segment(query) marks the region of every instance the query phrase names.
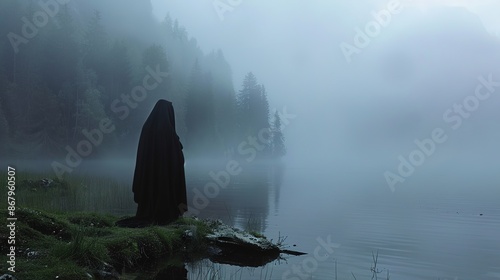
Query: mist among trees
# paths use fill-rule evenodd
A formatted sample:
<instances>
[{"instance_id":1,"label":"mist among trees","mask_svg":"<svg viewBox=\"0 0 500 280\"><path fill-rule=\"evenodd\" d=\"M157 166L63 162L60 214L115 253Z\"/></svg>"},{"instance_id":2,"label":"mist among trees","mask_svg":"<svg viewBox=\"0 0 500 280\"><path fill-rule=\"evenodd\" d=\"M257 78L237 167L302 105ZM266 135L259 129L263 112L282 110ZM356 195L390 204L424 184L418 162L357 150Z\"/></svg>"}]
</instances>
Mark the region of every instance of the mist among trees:
<instances>
[{"instance_id":1,"label":"mist among trees","mask_svg":"<svg viewBox=\"0 0 500 280\"><path fill-rule=\"evenodd\" d=\"M265 88L251 72L246 76L239 90L234 88L231 68L220 49L207 54L203 53L181 24L167 15L162 22L155 22L147 3L135 4L138 18L133 21L142 23L141 29L121 31L109 19L118 15L96 1L78 2L62 6L43 28L37 28L33 23L30 15L41 8L36 1L0 1L0 29L2 34L11 34L10 41L4 40L0 48L0 145L3 155L19 158L57 157L64 155L69 147L75 150L79 142L100 127L102 120L110 120L108 126L113 128L112 132L104 134L101 142L96 143L89 157L112 155L133 156L142 124L158 99L167 99L173 102L176 112L177 130L188 156L223 156L227 150L236 148L240 142L264 129L268 130L270 141L261 155L279 157L284 156L285 146L278 113L272 118ZM33 32L34 36L26 42L20 37L23 30Z\"/></svg>"}]
</instances>

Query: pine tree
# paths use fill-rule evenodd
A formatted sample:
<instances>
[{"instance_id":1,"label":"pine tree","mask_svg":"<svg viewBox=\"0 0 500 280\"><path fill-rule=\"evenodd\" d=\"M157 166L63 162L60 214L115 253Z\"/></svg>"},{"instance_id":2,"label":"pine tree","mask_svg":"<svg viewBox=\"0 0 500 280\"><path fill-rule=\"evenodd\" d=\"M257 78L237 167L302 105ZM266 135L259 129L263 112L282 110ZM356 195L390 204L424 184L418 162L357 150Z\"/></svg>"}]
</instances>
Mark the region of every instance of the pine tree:
<instances>
[{"instance_id":1,"label":"pine tree","mask_svg":"<svg viewBox=\"0 0 500 280\"><path fill-rule=\"evenodd\" d=\"M27 115L28 122L23 131L22 137L18 138L18 143L23 143L25 148L29 147L29 153L37 156L42 155L54 156L63 151L65 136L64 131L64 127L62 124L62 109L57 96L48 89L36 88L31 97L32 104Z\"/></svg>"},{"instance_id":2,"label":"pine tree","mask_svg":"<svg viewBox=\"0 0 500 280\"><path fill-rule=\"evenodd\" d=\"M167 33L167 36L170 36L173 32L173 21L170 15L171 14L167 14L164 19L161 23L163 31Z\"/></svg>"},{"instance_id":3,"label":"pine tree","mask_svg":"<svg viewBox=\"0 0 500 280\"><path fill-rule=\"evenodd\" d=\"M194 154L209 154L214 152L214 134L215 130L214 119L214 105L212 89L212 78L210 73L203 74L198 61L196 61L193 67L188 91L186 101L186 110L187 148Z\"/></svg>"},{"instance_id":4,"label":"pine tree","mask_svg":"<svg viewBox=\"0 0 500 280\"><path fill-rule=\"evenodd\" d=\"M82 80L80 91L82 92L77 101L77 111L75 115L76 120L74 130L77 139L85 139L82 133L84 129L88 131L99 128L100 122L104 119L108 119L102 100L104 94L101 89L98 88L97 83L97 74L92 70L87 70L81 78ZM111 135L107 134L103 139L103 141L98 147L94 147L98 150L103 150L116 140L113 132Z\"/></svg>"},{"instance_id":5,"label":"pine tree","mask_svg":"<svg viewBox=\"0 0 500 280\"><path fill-rule=\"evenodd\" d=\"M65 86L72 85L74 88L77 75L77 64L81 54L78 42L75 37L76 29L75 24L68 10L68 7L64 6L51 23L44 30L46 35L42 36L33 43L39 43L39 46L33 45L36 49L36 53L38 57L34 58L32 61L40 64L40 82L46 85L52 92L57 93Z\"/></svg>"},{"instance_id":6,"label":"pine tree","mask_svg":"<svg viewBox=\"0 0 500 280\"><path fill-rule=\"evenodd\" d=\"M117 132L124 137L126 134L129 139L134 139L139 135L143 125L155 103L160 99L167 99L174 102L170 97L168 88L170 81L170 76L165 77L161 77L161 80L150 79L148 82L152 86L148 89L144 88L146 92L132 95L133 88L139 85L143 85L144 78L150 76L150 71L156 71L157 67L161 73L169 72L169 63L164 49L162 46L154 44L145 49L142 53L142 63L136 65L135 69L136 77L134 81L130 81L130 86L125 92L119 93L130 96L134 108L130 109L126 120L117 120ZM134 144L132 142L123 144Z\"/></svg>"},{"instance_id":7,"label":"pine tree","mask_svg":"<svg viewBox=\"0 0 500 280\"><path fill-rule=\"evenodd\" d=\"M272 138L271 139L272 156L275 158L279 158L283 157L286 153L286 148L284 142L284 138L283 134L281 130L281 120L278 112L276 111L274 115L274 118L271 131Z\"/></svg>"},{"instance_id":8,"label":"pine tree","mask_svg":"<svg viewBox=\"0 0 500 280\"><path fill-rule=\"evenodd\" d=\"M6 118L10 137L10 146L12 154L16 156L52 156L58 154L63 147L64 135L63 130L65 129L61 124L62 117L61 108L58 97L47 88L37 87L33 88L17 86L12 86L5 96L5 101L4 105L7 105L9 114L4 115ZM29 89L30 93L29 98L20 100L12 99L11 93L21 92ZM18 115L18 111L22 109L22 113Z\"/></svg>"},{"instance_id":9,"label":"pine tree","mask_svg":"<svg viewBox=\"0 0 500 280\"><path fill-rule=\"evenodd\" d=\"M200 106L199 102L202 89L201 86L201 82L202 76L200 67L198 61L196 60L193 66L188 89L187 93L186 104L186 114L185 118L186 122L187 136L186 145L187 149L195 150L195 146L197 141L199 141L201 137L199 129L199 119L198 115L200 110Z\"/></svg>"},{"instance_id":10,"label":"pine tree","mask_svg":"<svg viewBox=\"0 0 500 280\"><path fill-rule=\"evenodd\" d=\"M253 117L255 114L257 103L256 101L260 98L260 87L254 74L251 72L245 76L242 87L237 97L238 113L238 123L241 134L246 135L251 135L256 133L254 126L254 121Z\"/></svg>"},{"instance_id":11,"label":"pine tree","mask_svg":"<svg viewBox=\"0 0 500 280\"><path fill-rule=\"evenodd\" d=\"M37 57L33 59L33 63L39 64L39 73L35 75L31 75L31 79L39 79L38 84L32 86L37 88L35 90L46 95L45 99L40 95L41 100L50 100L58 105L57 109L47 104L51 109L56 111L61 115L58 121L58 137L53 137L53 145L58 142L61 147L70 144L72 140L76 141L76 136L73 132L74 125L76 121L74 113L77 108L79 60L81 62L80 42L76 36L78 28L77 24L73 19L67 6L63 6L57 15L50 22L44 30L45 34L40 34L34 42L32 46L36 49ZM43 115L42 106L33 108L33 110L41 110L35 114ZM44 141L48 143L51 141Z\"/></svg>"},{"instance_id":12,"label":"pine tree","mask_svg":"<svg viewBox=\"0 0 500 280\"><path fill-rule=\"evenodd\" d=\"M265 89L259 85L253 73L248 75L245 85L237 98L232 80L231 69L220 50L206 56L198 46L196 39L191 38L184 27L167 16L162 26L146 26L151 32L129 37L123 41L115 35L101 19L99 12L92 13L82 10L74 15L73 5L61 5L58 14L50 18L45 28L39 28L36 38L31 38L28 44L19 44L19 53L15 52L8 39L0 43L0 137L3 144L6 138L15 149L28 152L33 156L37 154L51 155L59 151L63 154L65 145L73 146L82 139L82 129L96 129L100 120L108 116L112 118L123 144L136 142L134 133L138 133L156 100L164 97L174 103L178 133L184 141L189 140L201 152L212 151L219 155L234 144L239 144L246 135L256 135L259 130L268 126L268 107ZM148 90L146 99L133 108L129 107L126 121L121 120L111 106L111 102L118 100L121 106L130 106L122 101L122 94L130 95L133 88L142 84L144 78L150 71L145 71L146 65L156 70L157 64L162 72L169 72L169 77L152 90ZM41 7L34 1L0 1L0 33L7 35L10 31L20 34L20 18L38 11ZM161 46L146 47L142 38L163 42ZM199 72L193 71L195 60L199 60ZM107 135L106 139L114 139L114 135ZM83 5L87 7L98 7L93 4ZM242 127L241 132L236 128L238 124ZM102 150L111 146L101 145ZM102 14L110 15L109 10Z\"/></svg>"},{"instance_id":13,"label":"pine tree","mask_svg":"<svg viewBox=\"0 0 500 280\"><path fill-rule=\"evenodd\" d=\"M206 63L213 75L213 83L214 113L215 132L220 151L222 152L230 149L233 144L239 144L235 141L242 141L235 138L236 128L237 124L236 117L236 97L232 77L231 68L225 60L222 51L219 51L211 53L208 57Z\"/></svg>"},{"instance_id":14,"label":"pine tree","mask_svg":"<svg viewBox=\"0 0 500 280\"><path fill-rule=\"evenodd\" d=\"M97 75L98 79L97 83L102 85L102 81L106 76L106 64L103 64L103 62L107 61L107 56L109 48L108 45L108 37L106 33L105 29L102 25L101 20L101 16L99 11L95 11L94 15L90 21L86 33L84 34L83 45L83 59L84 67L88 69L92 69Z\"/></svg>"},{"instance_id":15,"label":"pine tree","mask_svg":"<svg viewBox=\"0 0 500 280\"><path fill-rule=\"evenodd\" d=\"M142 85L143 81L143 77L151 74L145 69L148 68L154 71L158 68L160 72L164 72L168 73L170 68L169 62L164 48L160 45L154 44L146 49L143 54L142 67L143 72L140 79L136 82ZM162 82L158 81L153 81L158 84L152 89L148 90L146 99L144 103L150 106L154 106L154 105L158 99L167 99L175 103L169 91L170 76L160 78Z\"/></svg>"},{"instance_id":16,"label":"pine tree","mask_svg":"<svg viewBox=\"0 0 500 280\"><path fill-rule=\"evenodd\" d=\"M237 98L239 127L244 135L256 135L261 129L269 129L269 106L267 98L267 94L264 86L258 84L255 76L251 72L245 76L242 88L239 93Z\"/></svg>"},{"instance_id":17,"label":"pine tree","mask_svg":"<svg viewBox=\"0 0 500 280\"><path fill-rule=\"evenodd\" d=\"M271 130L269 120L269 105L267 97L267 93L265 88L262 84L260 87L260 93L258 101L258 105L256 114L254 117L256 121L256 125L255 125L257 133L261 135L262 131L267 132L262 136L269 142L264 142L265 147L261 154L266 157L270 156L272 154L271 139Z\"/></svg>"},{"instance_id":18,"label":"pine tree","mask_svg":"<svg viewBox=\"0 0 500 280\"><path fill-rule=\"evenodd\" d=\"M128 54L128 50L127 46L125 42L116 40L113 46L110 50L108 56L108 65L107 69L108 73L105 81L108 102L105 103L108 104L113 100L117 98L122 94L130 90L131 74L131 67L129 58Z\"/></svg>"},{"instance_id":19,"label":"pine tree","mask_svg":"<svg viewBox=\"0 0 500 280\"><path fill-rule=\"evenodd\" d=\"M262 84L260 87L260 93L258 101L258 111L255 117L257 121L257 127L259 130L262 129L269 129L270 126L269 121L269 103L267 97L267 93L265 88Z\"/></svg>"}]
</instances>

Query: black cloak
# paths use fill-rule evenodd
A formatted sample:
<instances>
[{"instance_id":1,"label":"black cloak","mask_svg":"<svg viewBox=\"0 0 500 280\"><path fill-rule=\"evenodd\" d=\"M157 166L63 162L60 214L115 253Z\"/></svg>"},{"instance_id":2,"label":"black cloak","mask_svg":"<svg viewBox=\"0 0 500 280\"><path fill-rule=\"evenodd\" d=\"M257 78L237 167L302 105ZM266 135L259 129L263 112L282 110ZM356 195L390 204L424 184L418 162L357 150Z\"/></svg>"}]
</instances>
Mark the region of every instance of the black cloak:
<instances>
[{"instance_id":1,"label":"black cloak","mask_svg":"<svg viewBox=\"0 0 500 280\"><path fill-rule=\"evenodd\" d=\"M175 123L174 110L171 102L164 100L159 100L147 119L142 129L138 147L133 183L134 200L138 205L136 216L137 219L156 224L167 224L175 220L187 210L187 201L185 180L183 147L175 130Z\"/></svg>"}]
</instances>

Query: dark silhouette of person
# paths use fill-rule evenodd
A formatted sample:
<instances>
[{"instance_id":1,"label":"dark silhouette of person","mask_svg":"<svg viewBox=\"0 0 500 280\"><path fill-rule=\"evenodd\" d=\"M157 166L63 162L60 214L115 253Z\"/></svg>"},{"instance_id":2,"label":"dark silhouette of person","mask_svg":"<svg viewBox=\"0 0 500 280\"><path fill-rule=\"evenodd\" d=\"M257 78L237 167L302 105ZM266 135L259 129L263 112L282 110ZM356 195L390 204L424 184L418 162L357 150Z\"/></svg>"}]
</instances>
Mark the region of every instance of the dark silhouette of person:
<instances>
[{"instance_id":1,"label":"dark silhouette of person","mask_svg":"<svg viewBox=\"0 0 500 280\"><path fill-rule=\"evenodd\" d=\"M133 183L134 200L138 205L135 219L146 223L164 225L176 220L187 210L187 203L183 148L175 129L175 118L172 103L166 100L159 100L156 104L143 126L139 141Z\"/></svg>"}]
</instances>

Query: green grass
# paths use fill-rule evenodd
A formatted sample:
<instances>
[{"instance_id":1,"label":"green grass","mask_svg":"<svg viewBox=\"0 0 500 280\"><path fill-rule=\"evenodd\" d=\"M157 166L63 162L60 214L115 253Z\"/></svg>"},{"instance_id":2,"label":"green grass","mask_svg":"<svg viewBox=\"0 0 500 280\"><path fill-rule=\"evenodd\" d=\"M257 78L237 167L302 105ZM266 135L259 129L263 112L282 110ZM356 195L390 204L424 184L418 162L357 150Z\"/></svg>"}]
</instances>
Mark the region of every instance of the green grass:
<instances>
[{"instance_id":1,"label":"green grass","mask_svg":"<svg viewBox=\"0 0 500 280\"><path fill-rule=\"evenodd\" d=\"M115 227L114 224L119 218L104 214L90 213L52 213L24 208L17 209L16 260L16 278L21 279L61 279L88 279L88 274L95 274L106 262L119 269L125 269L130 271L139 270L145 266L150 266L156 262L170 256L197 255L203 255L205 247L203 236L211 231L209 226L204 222L189 218L182 218L167 227L154 226L136 229ZM5 226L0 231L0 247L3 252L7 251L7 239L8 233ZM186 230L194 233L188 241L185 236ZM3 253L0 262L6 263L7 257ZM6 210L0 210L1 215L7 216Z\"/></svg>"},{"instance_id":2,"label":"green grass","mask_svg":"<svg viewBox=\"0 0 500 280\"><path fill-rule=\"evenodd\" d=\"M249 233L255 237L260 238L266 238L263 234L256 231L250 231Z\"/></svg>"},{"instance_id":3,"label":"green grass","mask_svg":"<svg viewBox=\"0 0 500 280\"><path fill-rule=\"evenodd\" d=\"M15 215L18 219L16 226L16 278L22 279L87 279L108 264L120 271L134 272L147 271L152 275L166 263L183 263L190 260L198 260L206 257L208 244L205 238L217 224L184 217L165 227L153 226L137 229L115 227L118 216L132 215L135 208L131 186L112 178L71 175L60 181L49 173L31 173L17 172L15 193L16 205ZM0 227L0 249L4 252L8 252L7 243L8 232L6 227ZM3 198L0 202L0 215L7 217L7 200ZM50 188L45 187L38 183L45 178L53 180ZM0 262L5 264L7 259L6 253L1 255ZM7 178L5 173L0 173L0 181L6 182ZM253 236L262 237L258 232L252 231Z\"/></svg>"},{"instance_id":4,"label":"green grass","mask_svg":"<svg viewBox=\"0 0 500 280\"><path fill-rule=\"evenodd\" d=\"M111 177L103 177L76 175L72 175L60 180L52 173L34 173L16 172L16 206L44 210L52 212L84 211L106 213L117 215L130 215L135 207L131 185ZM43 179L49 179L53 180L52 187L46 188L30 184L29 181L38 181ZM7 182L7 177L6 172L0 172L0 182ZM6 199L0 200L0 209L6 209L7 205Z\"/></svg>"},{"instance_id":5,"label":"green grass","mask_svg":"<svg viewBox=\"0 0 500 280\"><path fill-rule=\"evenodd\" d=\"M154 278L157 272L167 265L183 266L184 262L195 261L206 257L208 245L205 238L216 224L189 218L181 218L167 227L154 226L138 229L121 228L114 226L119 216L133 215L136 206L134 202L130 184L108 177L95 177L72 174L59 181L52 173L32 173L16 172L16 206L20 208L15 212L18 219L17 249L22 251L17 254L15 276L20 279L88 279L107 263L118 270L145 279ZM247 224L247 230L253 230L252 234L257 237L264 237L256 231L259 227L255 219L251 219ZM6 228L0 228L0 248L5 252L7 243L4 239L7 235ZM52 187L46 188L35 182L46 178L54 180ZM0 200L0 212L5 218L7 205L6 200ZM7 182L6 173L0 173L0 181ZM3 253L0 262L5 263L7 257ZM191 235L185 236L187 230Z\"/></svg>"},{"instance_id":6,"label":"green grass","mask_svg":"<svg viewBox=\"0 0 500 280\"><path fill-rule=\"evenodd\" d=\"M60 259L69 259L73 261L77 264L83 267L97 268L104 262L109 262L111 259L107 247L95 237L91 237L85 236L81 230L75 233L71 242L64 244L57 244L51 251L51 255L52 255Z\"/></svg>"}]
</instances>

